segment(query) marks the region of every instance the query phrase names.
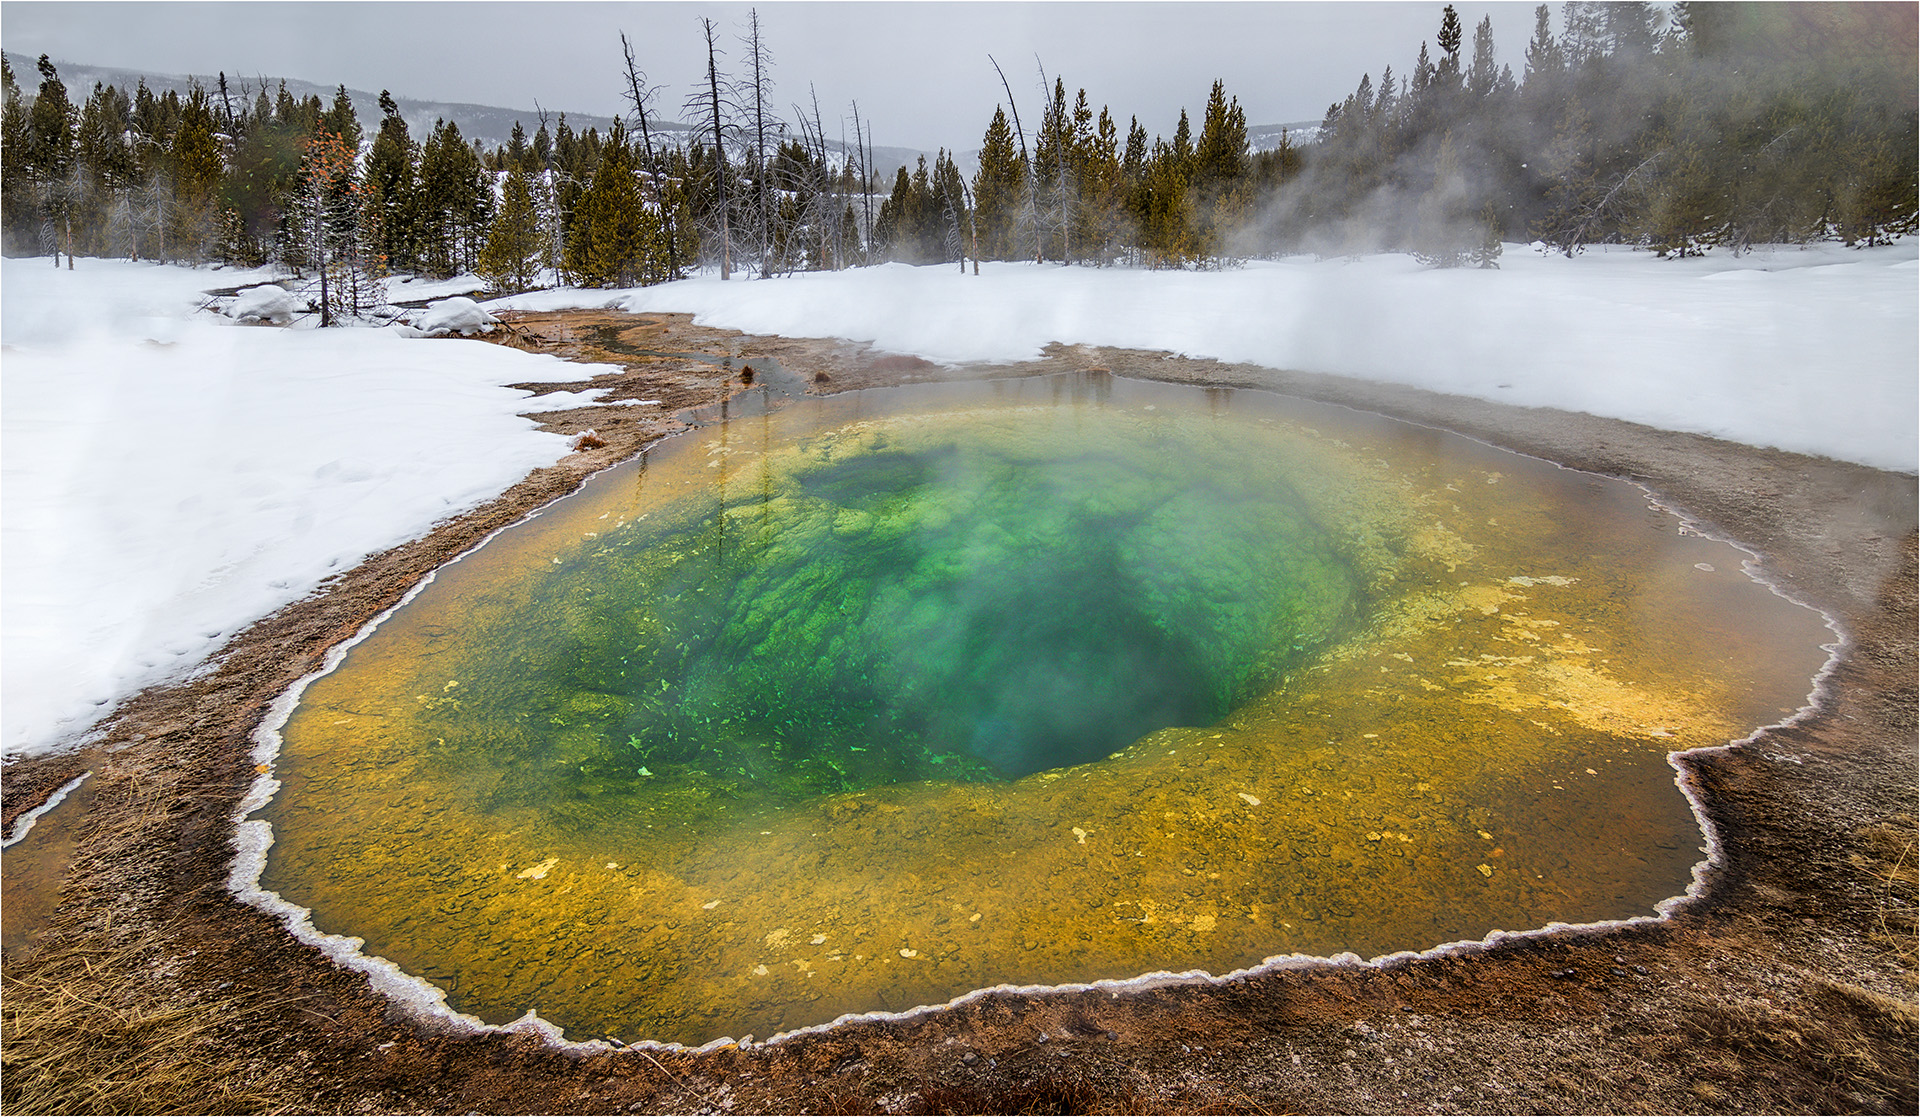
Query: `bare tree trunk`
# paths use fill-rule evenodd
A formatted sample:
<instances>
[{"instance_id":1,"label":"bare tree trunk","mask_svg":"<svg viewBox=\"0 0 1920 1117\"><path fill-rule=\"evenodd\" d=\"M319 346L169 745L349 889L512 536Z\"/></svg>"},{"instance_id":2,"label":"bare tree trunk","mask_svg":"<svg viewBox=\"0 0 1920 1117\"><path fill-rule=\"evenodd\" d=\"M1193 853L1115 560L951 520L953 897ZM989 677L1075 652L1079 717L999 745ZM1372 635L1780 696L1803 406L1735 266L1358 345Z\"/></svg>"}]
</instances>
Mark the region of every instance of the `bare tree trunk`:
<instances>
[{"instance_id":1,"label":"bare tree trunk","mask_svg":"<svg viewBox=\"0 0 1920 1117\"><path fill-rule=\"evenodd\" d=\"M816 163L820 169L820 179L816 196L817 200L815 208L817 218L820 222L820 252L823 259L829 255L829 239L837 233L837 212L829 223L827 213L833 210L829 188L831 177L827 165L827 151L816 91L810 86L810 93L813 116L812 127L812 143Z\"/></svg>"},{"instance_id":2,"label":"bare tree trunk","mask_svg":"<svg viewBox=\"0 0 1920 1117\"><path fill-rule=\"evenodd\" d=\"M760 209L761 278L769 278L772 273L772 220L766 151L766 126L765 101L768 84L767 69L771 62L760 37L756 9L750 9L749 36L747 42L754 102L753 106L755 134L754 167Z\"/></svg>"},{"instance_id":3,"label":"bare tree trunk","mask_svg":"<svg viewBox=\"0 0 1920 1117\"><path fill-rule=\"evenodd\" d=\"M840 198L841 188L845 181L844 170L842 174L834 174L823 168L823 174L832 184L830 195L835 253L834 270L840 270L846 266L847 247L844 241L844 224L842 218L845 211ZM840 119L840 141L843 158L848 150L845 141L845 117Z\"/></svg>"},{"instance_id":4,"label":"bare tree trunk","mask_svg":"<svg viewBox=\"0 0 1920 1117\"><path fill-rule=\"evenodd\" d=\"M867 262L866 246L872 241L872 222L870 185L872 173L866 143L862 137L862 126L857 101L852 104L855 127L856 150L859 155L858 163L859 167L864 219L862 234L861 258L863 264Z\"/></svg>"},{"instance_id":5,"label":"bare tree trunk","mask_svg":"<svg viewBox=\"0 0 1920 1117\"><path fill-rule=\"evenodd\" d=\"M217 86L223 109L224 127L229 134L234 130L234 120L226 75L222 71L218 73Z\"/></svg>"},{"instance_id":6,"label":"bare tree trunk","mask_svg":"<svg viewBox=\"0 0 1920 1117\"><path fill-rule=\"evenodd\" d=\"M1063 95L1059 103L1059 110L1055 114L1054 127L1057 164L1057 178L1056 189L1059 202L1059 214L1062 236L1062 265L1070 264L1071 205L1067 177L1065 125L1066 108ZM1036 64L1040 74L1043 96L1051 100L1051 93L1043 63L1036 54Z\"/></svg>"},{"instance_id":7,"label":"bare tree trunk","mask_svg":"<svg viewBox=\"0 0 1920 1117\"><path fill-rule=\"evenodd\" d=\"M973 243L973 274L979 274L979 213L973 212L973 193L966 183L966 178L960 178L960 199L972 217L968 217L966 227ZM966 271L966 258L963 254L960 258L960 271Z\"/></svg>"},{"instance_id":8,"label":"bare tree trunk","mask_svg":"<svg viewBox=\"0 0 1920 1117\"><path fill-rule=\"evenodd\" d=\"M633 52L627 37L621 32L621 39L625 61L629 100L633 103L642 134L646 168L652 188L666 242L669 279L677 279L679 275L677 259L677 238L672 214L668 211L662 181L651 140L646 106L654 92L645 86L645 74L638 71Z\"/></svg>"},{"instance_id":9,"label":"bare tree trunk","mask_svg":"<svg viewBox=\"0 0 1920 1117\"><path fill-rule=\"evenodd\" d=\"M1013 115L1016 132L1021 144L1022 159L1027 168L1029 207L1029 222L1034 232L1036 253L1036 263L1042 263L1043 241L1039 234L1037 203L1037 177L1028 150L1015 101L1004 73L990 54L989 60L1000 77L1007 93L1010 111Z\"/></svg>"},{"instance_id":10,"label":"bare tree trunk","mask_svg":"<svg viewBox=\"0 0 1920 1117\"><path fill-rule=\"evenodd\" d=\"M716 158L716 181L719 199L721 242L721 277L724 282L730 278L730 253L729 204L727 184L727 173L718 78L715 58L714 25L710 19L702 19L708 50L708 69L711 118Z\"/></svg>"}]
</instances>

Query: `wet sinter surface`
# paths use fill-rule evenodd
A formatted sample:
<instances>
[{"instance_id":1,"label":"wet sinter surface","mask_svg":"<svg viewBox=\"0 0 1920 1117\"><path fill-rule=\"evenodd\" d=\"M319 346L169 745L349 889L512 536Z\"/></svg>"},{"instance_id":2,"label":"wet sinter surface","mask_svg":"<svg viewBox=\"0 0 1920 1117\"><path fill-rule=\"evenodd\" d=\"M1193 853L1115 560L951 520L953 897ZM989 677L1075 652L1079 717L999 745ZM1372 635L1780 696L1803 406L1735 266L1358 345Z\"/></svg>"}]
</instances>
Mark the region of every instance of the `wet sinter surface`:
<instances>
[{"instance_id":1,"label":"wet sinter surface","mask_svg":"<svg viewBox=\"0 0 1920 1117\"><path fill-rule=\"evenodd\" d=\"M284 729L264 886L313 911L312 923L445 988L452 1007L499 1024L534 1009L569 1034L698 1043L939 1002L991 984L1066 983L1199 968L1221 973L1285 953L1375 955L1549 924L1641 916L1686 888L1703 843L1666 753L1735 739L1796 709L1825 658L1822 620L1747 579L1734 548L1687 534L1638 490L1402 423L1256 393L1086 376L864 391L731 418L663 444L453 564L308 689Z\"/></svg>"}]
</instances>

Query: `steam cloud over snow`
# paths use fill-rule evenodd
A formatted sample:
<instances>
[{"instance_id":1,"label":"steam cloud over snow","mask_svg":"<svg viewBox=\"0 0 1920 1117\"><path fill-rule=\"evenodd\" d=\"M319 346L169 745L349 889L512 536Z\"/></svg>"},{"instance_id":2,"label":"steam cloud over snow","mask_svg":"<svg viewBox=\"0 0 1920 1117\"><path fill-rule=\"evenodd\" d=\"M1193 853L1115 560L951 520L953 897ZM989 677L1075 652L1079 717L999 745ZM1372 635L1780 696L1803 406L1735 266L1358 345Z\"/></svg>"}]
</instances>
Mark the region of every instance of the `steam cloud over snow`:
<instances>
[{"instance_id":1,"label":"steam cloud over snow","mask_svg":"<svg viewBox=\"0 0 1920 1117\"><path fill-rule=\"evenodd\" d=\"M1531 407L1554 407L1908 472L1920 469L1920 310L1920 263L1911 242L1862 251L1829 244L1673 261L1637 251L1594 249L1574 259L1507 245L1498 270L1431 270L1400 254L1326 261L1299 258L1214 271L1150 271L985 264L979 278L953 267L888 266L762 282L701 280L631 291L622 304L635 310L692 312L704 323L775 335L848 337L941 363L1033 359L1051 342L1157 349L1279 368L1366 378ZM606 293L553 291L505 301L526 308L607 304Z\"/></svg>"},{"instance_id":2,"label":"steam cloud over snow","mask_svg":"<svg viewBox=\"0 0 1920 1117\"><path fill-rule=\"evenodd\" d=\"M324 578L484 501L568 451L567 438L539 432L518 412L578 405L573 395L530 401L504 383L582 379L579 367L474 340L408 340L409 330L262 328L203 312L205 287L264 284L271 276L87 259L69 271L44 260L5 260L0 339L4 344L4 524L0 524L1 750L13 756L68 744L124 696L193 671L244 625L312 591ZM701 279L627 292L561 290L490 303L489 308L624 305L636 310L695 312L703 321L760 333L847 337L946 363L1032 358L1052 341L1135 347L1389 381L1527 406L1553 406L1911 472L1920 466L1920 262L1911 243L1858 252L1829 245L1671 262L1628 251L1594 251L1571 261L1508 245L1500 271L1425 271L1404 256L1259 262L1237 269L1198 272L985 265L982 275L898 265L764 281ZM458 295L473 288L468 281L406 287L407 297ZM477 325L481 308L448 303Z\"/></svg>"}]
</instances>

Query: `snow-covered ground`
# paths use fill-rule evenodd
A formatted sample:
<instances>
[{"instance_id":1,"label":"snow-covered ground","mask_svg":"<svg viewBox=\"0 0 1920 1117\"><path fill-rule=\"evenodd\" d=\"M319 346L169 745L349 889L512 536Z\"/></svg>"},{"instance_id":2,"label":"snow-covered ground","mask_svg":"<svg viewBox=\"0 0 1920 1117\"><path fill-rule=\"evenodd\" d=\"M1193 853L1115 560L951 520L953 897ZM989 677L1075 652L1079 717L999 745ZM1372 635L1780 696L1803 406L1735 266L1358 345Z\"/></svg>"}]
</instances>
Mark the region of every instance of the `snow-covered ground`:
<instances>
[{"instance_id":1,"label":"snow-covered ground","mask_svg":"<svg viewBox=\"0 0 1920 1117\"><path fill-rule=\"evenodd\" d=\"M387 329L319 330L242 326L198 309L202 289L263 282L268 275L82 259L72 272L43 260L8 260L0 274L0 695L0 752L41 752L73 738L121 697L192 670L239 628L310 591L324 578L485 500L569 451L568 440L518 417L530 395L502 384L581 378L580 366L474 341L406 339Z\"/></svg>"},{"instance_id":2,"label":"snow-covered ground","mask_svg":"<svg viewBox=\"0 0 1920 1117\"><path fill-rule=\"evenodd\" d=\"M615 303L637 310L692 312L704 323L771 335L848 337L939 362L1009 361L1034 358L1049 341L1169 350L1193 356L1382 380L1525 406L1551 406L1910 472L1920 466L1915 414L1920 411L1920 263L1912 242L1861 252L1830 244L1668 262L1641 251L1596 249L1573 259L1508 244L1496 270L1431 270L1400 254L1328 261L1299 258L1202 273L985 264L979 277L947 267L890 266L759 282L705 278L630 292L617 301L604 291L552 291L505 300L509 305L546 308Z\"/></svg>"},{"instance_id":3,"label":"snow-covered ground","mask_svg":"<svg viewBox=\"0 0 1920 1117\"><path fill-rule=\"evenodd\" d=\"M323 578L485 500L567 451L567 441L518 417L527 396L501 384L580 378L578 367L474 341L406 339L400 331L257 328L201 311L203 289L265 282L269 275L87 260L70 272L45 260L5 260L0 291L0 752L43 752L73 740L123 696L192 671L236 629L311 591ZM503 301L524 308L609 305L696 313L702 321L763 333L850 337L941 362L1027 359L1052 341L1138 347L1399 382L1529 406L1556 406L1913 472L1920 461L1920 262L1912 243L1857 253L1831 245L1666 263L1640 253L1596 251L1572 261L1509 245L1499 271L1425 271L1404 256L1264 263L1214 273L987 265L978 278L955 269L892 266L763 282L706 278L629 292L553 291ZM473 290L472 279L394 286L394 299L437 297Z\"/></svg>"}]
</instances>

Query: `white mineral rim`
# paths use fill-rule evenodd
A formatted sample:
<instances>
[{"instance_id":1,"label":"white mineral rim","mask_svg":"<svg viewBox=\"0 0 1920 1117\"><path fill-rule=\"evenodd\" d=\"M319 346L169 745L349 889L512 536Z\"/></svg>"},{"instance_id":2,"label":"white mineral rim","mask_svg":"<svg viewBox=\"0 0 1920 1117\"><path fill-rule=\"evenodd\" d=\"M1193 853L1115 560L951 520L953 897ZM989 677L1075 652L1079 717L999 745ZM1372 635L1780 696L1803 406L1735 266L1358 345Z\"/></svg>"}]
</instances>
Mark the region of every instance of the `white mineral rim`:
<instances>
[{"instance_id":1,"label":"white mineral rim","mask_svg":"<svg viewBox=\"0 0 1920 1117\"><path fill-rule=\"evenodd\" d=\"M945 1002L902 1010L844 1014L828 1022L785 1031L763 1039L722 1036L695 1047L669 1041L571 1040L533 1009L508 1024L494 1025L448 1006L446 991L383 958L362 953L363 939L322 933L311 923L311 912L259 886L273 838L270 823L245 817L266 805L280 786L270 770L282 744L281 731L308 684L335 669L350 650L434 581L437 571L428 574L395 605L370 621L351 639L329 649L320 668L300 680L276 699L254 737L253 759L261 771L235 813L237 851L227 886L236 897L280 918L296 940L313 947L339 966L365 974L375 990L414 1012L423 1022L467 1033L534 1034L556 1049L574 1053L599 1053L625 1049L699 1053L730 1046L759 1048L861 1022L903 1021L952 1009L997 994L1030 995L1100 991L1113 996L1177 985L1224 985L1271 972L1320 968L1380 969L1414 960L1481 953L1506 942L1571 934L1585 935L1667 920L1703 894L1710 874L1724 863L1724 849L1687 759L1754 744L1768 732L1798 724L1818 711L1848 638L1836 617L1795 595L1763 572L1760 553L1706 527L1641 483L1575 469L1533 455L1519 454L1564 470L1631 484L1642 491L1652 509L1674 517L1679 530L1738 550L1743 574L1788 602L1819 614L1836 639L1820 647L1829 653L1801 707L1784 719L1758 728L1737 741L1667 753L1668 763L1706 842L1706 857L1693 865L1686 891L1655 904L1655 914L1576 924L1554 922L1524 931L1493 930L1481 939L1453 941L1422 950L1399 951L1364 960L1350 951L1327 956L1292 954L1272 956L1255 965L1216 975L1206 970L1156 971L1129 978L1046 985L1002 984L973 990ZM507 528L503 526L441 568L473 554ZM1802 764L1800 756L1767 753L1768 758ZM555 502L550 502L516 522L537 517ZM1518 453L1469 436L1461 436L1507 453Z\"/></svg>"},{"instance_id":2,"label":"white mineral rim","mask_svg":"<svg viewBox=\"0 0 1920 1117\"><path fill-rule=\"evenodd\" d=\"M11 847L25 838L39 819L59 806L66 798L93 774L90 770L69 781L56 790L45 802L26 812L17 819L12 834L0 842L0 849Z\"/></svg>"}]
</instances>

